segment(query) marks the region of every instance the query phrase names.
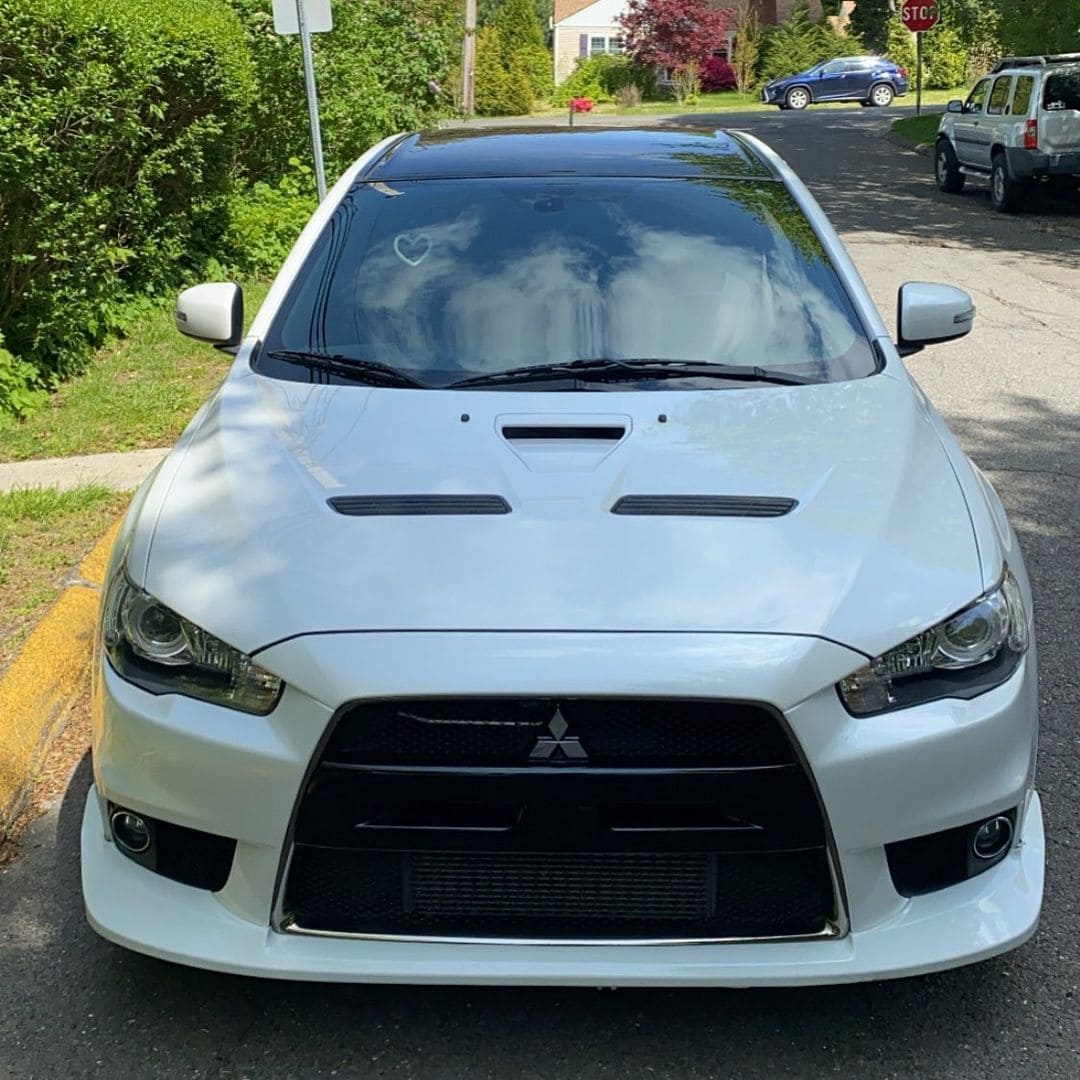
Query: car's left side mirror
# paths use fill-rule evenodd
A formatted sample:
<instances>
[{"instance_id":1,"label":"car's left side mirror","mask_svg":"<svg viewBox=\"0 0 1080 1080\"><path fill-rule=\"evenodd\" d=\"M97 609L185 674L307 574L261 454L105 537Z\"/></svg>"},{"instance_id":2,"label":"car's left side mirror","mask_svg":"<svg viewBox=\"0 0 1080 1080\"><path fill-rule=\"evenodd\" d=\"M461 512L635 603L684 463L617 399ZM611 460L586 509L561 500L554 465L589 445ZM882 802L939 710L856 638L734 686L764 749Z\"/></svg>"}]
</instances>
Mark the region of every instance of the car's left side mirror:
<instances>
[{"instance_id":1,"label":"car's left side mirror","mask_svg":"<svg viewBox=\"0 0 1080 1080\"><path fill-rule=\"evenodd\" d=\"M975 311L971 297L965 291L949 285L921 282L908 282L900 287L898 295L898 349L902 355L910 355L928 345L961 337L971 332Z\"/></svg>"},{"instance_id":2,"label":"car's left side mirror","mask_svg":"<svg viewBox=\"0 0 1080 1080\"><path fill-rule=\"evenodd\" d=\"M243 295L240 286L231 282L219 282L202 284L183 291L178 297L175 312L176 326L181 333L194 338L212 343L221 348L233 348L239 344L243 335Z\"/></svg>"},{"instance_id":3,"label":"car's left side mirror","mask_svg":"<svg viewBox=\"0 0 1080 1080\"><path fill-rule=\"evenodd\" d=\"M946 107L947 112L952 113L962 113L964 110L964 105L962 100L958 99L954 99L949 101Z\"/></svg>"}]
</instances>

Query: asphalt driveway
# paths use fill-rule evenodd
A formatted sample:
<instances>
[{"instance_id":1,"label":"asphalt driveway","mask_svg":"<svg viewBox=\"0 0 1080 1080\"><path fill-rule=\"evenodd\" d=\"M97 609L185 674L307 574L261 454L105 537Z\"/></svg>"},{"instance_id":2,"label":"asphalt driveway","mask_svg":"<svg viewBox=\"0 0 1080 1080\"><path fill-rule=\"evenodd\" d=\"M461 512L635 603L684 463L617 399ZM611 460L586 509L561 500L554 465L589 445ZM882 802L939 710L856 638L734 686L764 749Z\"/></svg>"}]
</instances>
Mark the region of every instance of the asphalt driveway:
<instances>
[{"instance_id":1,"label":"asphalt driveway","mask_svg":"<svg viewBox=\"0 0 1080 1080\"><path fill-rule=\"evenodd\" d=\"M1048 823L1049 878L1043 925L1035 940L1014 954L970 968L901 982L802 991L526 991L314 985L257 982L185 969L124 952L96 938L84 922L79 896L78 824L89 775L85 759L62 802L29 832L22 857L0 874L0 1077L124 1076L197 1077L814 1077L1075 1077L1080 1075L1080 1033L1078 929L1080 798L1077 764L1080 700L1075 672L1080 610L1076 581L1080 556L1080 205L1041 200L1022 218L994 215L981 185L960 196L940 196L932 185L930 160L897 148L884 137L895 109L724 115L719 123L752 131L773 144L803 176L840 229L884 313L893 312L897 285L908 279L951 281L973 292L978 310L975 332L963 342L938 347L910 360L911 369L1000 492L1024 543L1037 598L1042 672L1042 738L1039 781Z\"/></svg>"}]
</instances>

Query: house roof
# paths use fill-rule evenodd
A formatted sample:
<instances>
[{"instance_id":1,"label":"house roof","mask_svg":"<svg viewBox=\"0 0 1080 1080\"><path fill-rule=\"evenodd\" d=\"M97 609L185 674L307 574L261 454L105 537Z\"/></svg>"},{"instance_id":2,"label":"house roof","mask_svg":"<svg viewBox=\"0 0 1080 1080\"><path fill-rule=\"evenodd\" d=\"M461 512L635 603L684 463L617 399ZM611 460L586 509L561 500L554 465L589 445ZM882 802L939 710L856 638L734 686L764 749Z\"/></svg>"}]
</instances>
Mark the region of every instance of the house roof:
<instances>
[{"instance_id":1,"label":"house roof","mask_svg":"<svg viewBox=\"0 0 1080 1080\"><path fill-rule=\"evenodd\" d=\"M591 127L453 129L408 135L396 143L360 177L361 182L388 182L409 180L494 177L594 176L774 179L772 169L739 137L724 131L709 132L690 128L608 129Z\"/></svg>"},{"instance_id":2,"label":"house roof","mask_svg":"<svg viewBox=\"0 0 1080 1080\"><path fill-rule=\"evenodd\" d=\"M554 0L553 23L557 24L574 14L593 4L597 0Z\"/></svg>"}]
</instances>

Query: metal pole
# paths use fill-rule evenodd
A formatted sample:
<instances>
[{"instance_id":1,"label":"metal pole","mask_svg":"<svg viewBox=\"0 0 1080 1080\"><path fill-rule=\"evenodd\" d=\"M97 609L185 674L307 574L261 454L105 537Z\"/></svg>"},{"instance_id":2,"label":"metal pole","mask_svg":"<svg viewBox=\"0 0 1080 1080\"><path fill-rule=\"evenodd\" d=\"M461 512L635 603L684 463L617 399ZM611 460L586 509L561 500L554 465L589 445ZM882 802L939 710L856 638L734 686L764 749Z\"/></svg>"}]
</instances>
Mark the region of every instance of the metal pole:
<instances>
[{"instance_id":1,"label":"metal pole","mask_svg":"<svg viewBox=\"0 0 1080 1080\"><path fill-rule=\"evenodd\" d=\"M916 78L917 82L916 91L916 116L921 116L922 69L922 50L923 32L919 31L916 35L917 62L916 63Z\"/></svg>"},{"instance_id":2,"label":"metal pole","mask_svg":"<svg viewBox=\"0 0 1080 1080\"><path fill-rule=\"evenodd\" d=\"M475 61L477 6L476 0L465 0L465 22L462 59L462 89L461 106L463 115L468 117L473 115L475 108Z\"/></svg>"},{"instance_id":3,"label":"metal pole","mask_svg":"<svg viewBox=\"0 0 1080 1080\"><path fill-rule=\"evenodd\" d=\"M320 202L326 197L326 184L317 96L313 64L313 56L306 7L306 0L296 0L299 32L301 41L306 91L318 196Z\"/></svg>"}]
</instances>

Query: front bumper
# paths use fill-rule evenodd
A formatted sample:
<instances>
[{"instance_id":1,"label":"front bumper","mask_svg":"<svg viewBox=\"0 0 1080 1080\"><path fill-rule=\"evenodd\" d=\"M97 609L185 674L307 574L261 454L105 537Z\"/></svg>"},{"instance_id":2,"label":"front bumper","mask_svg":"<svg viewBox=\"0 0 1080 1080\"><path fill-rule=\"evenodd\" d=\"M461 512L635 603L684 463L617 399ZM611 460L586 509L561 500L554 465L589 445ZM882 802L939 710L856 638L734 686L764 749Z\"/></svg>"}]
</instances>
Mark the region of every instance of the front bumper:
<instances>
[{"instance_id":1,"label":"front bumper","mask_svg":"<svg viewBox=\"0 0 1080 1080\"><path fill-rule=\"evenodd\" d=\"M82 837L83 888L89 920L102 936L139 951L200 967L270 977L356 981L597 985L797 985L913 975L980 960L1017 946L1034 932L1041 904L1044 856L1041 811L1033 787L1037 690L1033 652L1010 682L972 701L947 700L881 717L856 720L842 709L831 684L861 663L857 654L820 640L746 635L522 634L347 634L280 645L259 657L290 684L277 710L268 717L251 717L175 696L152 697L106 670L97 683L94 790L87 804ZM528 693L706 696L768 701L783 711L815 778L830 825L844 896L848 933L836 938L761 943L613 945L450 944L315 936L271 930L282 848L305 773L334 711L315 692L332 703L363 697ZM904 899L893 889L884 844L949 828L1019 806L1019 842L1000 864L975 878L924 896ZM108 838L101 807L105 799L167 821L238 839L236 854L226 887L212 894L169 881L121 856Z\"/></svg>"}]
</instances>

